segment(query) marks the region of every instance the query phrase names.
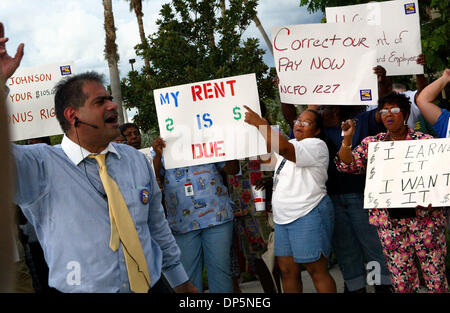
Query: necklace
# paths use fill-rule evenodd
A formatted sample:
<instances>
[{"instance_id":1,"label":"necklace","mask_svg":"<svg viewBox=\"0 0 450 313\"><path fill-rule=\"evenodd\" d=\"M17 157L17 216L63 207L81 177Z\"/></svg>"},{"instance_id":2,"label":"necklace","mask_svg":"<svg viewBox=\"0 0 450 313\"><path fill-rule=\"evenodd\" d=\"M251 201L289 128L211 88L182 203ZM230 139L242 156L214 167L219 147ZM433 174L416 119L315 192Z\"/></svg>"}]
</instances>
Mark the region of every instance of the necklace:
<instances>
[{"instance_id":1,"label":"necklace","mask_svg":"<svg viewBox=\"0 0 450 313\"><path fill-rule=\"evenodd\" d=\"M407 128L403 128L406 130L401 135L397 137L395 136L390 132L389 135L389 139L394 141L398 140L402 140L405 139L406 135L408 131L408 129Z\"/></svg>"}]
</instances>

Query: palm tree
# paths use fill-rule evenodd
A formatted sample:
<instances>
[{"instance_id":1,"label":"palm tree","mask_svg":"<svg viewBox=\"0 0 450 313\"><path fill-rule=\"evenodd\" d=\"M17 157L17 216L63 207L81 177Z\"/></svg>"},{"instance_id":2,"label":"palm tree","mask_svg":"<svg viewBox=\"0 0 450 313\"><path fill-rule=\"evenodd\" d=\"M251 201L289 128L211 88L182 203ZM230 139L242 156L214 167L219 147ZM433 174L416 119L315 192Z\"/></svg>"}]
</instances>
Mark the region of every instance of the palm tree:
<instances>
[{"instance_id":1,"label":"palm tree","mask_svg":"<svg viewBox=\"0 0 450 313\"><path fill-rule=\"evenodd\" d=\"M145 34L143 23L143 15L144 15L142 11L142 0L125 0L129 2L130 2L130 11L134 11L137 18L138 25L139 29L140 38L145 50L148 44L147 41ZM150 68L150 64L148 58L144 57L145 66L148 70Z\"/></svg>"},{"instance_id":2,"label":"palm tree","mask_svg":"<svg viewBox=\"0 0 450 313\"><path fill-rule=\"evenodd\" d=\"M254 22L259 30L265 41L269 49L273 56L273 50L271 41L268 36L263 27L257 15L255 15L253 19ZM244 1L247 5L248 1L249 0L245 0Z\"/></svg>"},{"instance_id":3,"label":"palm tree","mask_svg":"<svg viewBox=\"0 0 450 313\"><path fill-rule=\"evenodd\" d=\"M103 0L104 12L104 26L106 35L105 50L105 57L108 62L110 77L111 89L114 100L118 105L119 123L122 124L124 123L124 115L122 105L122 96L121 91L119 74L118 67L119 56L117 52L116 37L116 29L114 23L114 18L112 8L112 4L111 0Z\"/></svg>"}]
</instances>

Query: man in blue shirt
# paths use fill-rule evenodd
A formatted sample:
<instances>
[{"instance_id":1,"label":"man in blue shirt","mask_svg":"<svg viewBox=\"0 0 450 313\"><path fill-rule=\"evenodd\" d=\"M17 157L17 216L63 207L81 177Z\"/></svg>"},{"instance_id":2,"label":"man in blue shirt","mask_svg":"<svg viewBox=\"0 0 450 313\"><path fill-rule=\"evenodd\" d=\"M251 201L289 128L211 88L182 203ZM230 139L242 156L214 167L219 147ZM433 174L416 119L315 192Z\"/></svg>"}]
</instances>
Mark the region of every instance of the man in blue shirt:
<instances>
[{"instance_id":1,"label":"man in blue shirt","mask_svg":"<svg viewBox=\"0 0 450 313\"><path fill-rule=\"evenodd\" d=\"M180 260L180 251L171 233L161 205L161 194L150 166L144 155L131 147L109 142L119 135L117 106L103 85L102 77L94 72L73 76L57 85L55 99L56 116L65 134L61 144L53 147L47 145L13 146L16 174L15 202L21 207L26 217L34 226L49 266L49 285L63 292L131 292L128 265L124 251L129 255L128 249L123 245L122 234L119 234L120 244L117 250L110 248L113 235L108 202L96 160L89 158L89 155L106 154L107 173L116 182L125 202L139 239L134 245L141 246L148 269L147 291L164 290L162 272L169 283L178 292L196 292L197 290L188 279ZM3 26L0 22L0 67L5 79L11 77L19 65L23 54L23 43L13 59L6 53ZM135 260L139 272L146 271Z\"/></svg>"},{"instance_id":2,"label":"man in blue shirt","mask_svg":"<svg viewBox=\"0 0 450 313\"><path fill-rule=\"evenodd\" d=\"M440 138L450 138L450 112L446 109L442 109L433 103L441 91L447 86L450 81L450 69L445 69L441 77L426 87L420 94L417 99L417 104L420 110L425 118L433 127L436 132ZM450 95L446 94L447 98Z\"/></svg>"}]
</instances>

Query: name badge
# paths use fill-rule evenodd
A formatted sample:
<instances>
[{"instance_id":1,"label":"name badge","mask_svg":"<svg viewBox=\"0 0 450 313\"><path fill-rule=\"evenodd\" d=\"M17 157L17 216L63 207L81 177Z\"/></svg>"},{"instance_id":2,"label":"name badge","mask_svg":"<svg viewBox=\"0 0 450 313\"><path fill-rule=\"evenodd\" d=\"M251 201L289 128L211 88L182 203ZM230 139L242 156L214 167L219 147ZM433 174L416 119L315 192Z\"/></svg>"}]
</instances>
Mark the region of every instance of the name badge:
<instances>
[{"instance_id":1,"label":"name badge","mask_svg":"<svg viewBox=\"0 0 450 313\"><path fill-rule=\"evenodd\" d=\"M149 201L149 191L146 189L142 189L140 192L140 200L144 205L148 203Z\"/></svg>"},{"instance_id":2,"label":"name badge","mask_svg":"<svg viewBox=\"0 0 450 313\"><path fill-rule=\"evenodd\" d=\"M187 183L183 186L185 186L185 195L188 196L193 196L194 194L193 187L192 183Z\"/></svg>"}]
</instances>

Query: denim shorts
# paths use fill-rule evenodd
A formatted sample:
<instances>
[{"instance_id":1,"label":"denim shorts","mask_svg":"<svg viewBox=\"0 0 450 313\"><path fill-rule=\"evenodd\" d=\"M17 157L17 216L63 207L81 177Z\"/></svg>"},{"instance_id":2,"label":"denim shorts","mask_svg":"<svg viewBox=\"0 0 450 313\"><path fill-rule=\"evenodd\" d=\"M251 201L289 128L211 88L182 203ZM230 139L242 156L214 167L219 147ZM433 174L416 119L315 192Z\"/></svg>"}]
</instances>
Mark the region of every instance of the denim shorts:
<instances>
[{"instance_id":1,"label":"denim shorts","mask_svg":"<svg viewBox=\"0 0 450 313\"><path fill-rule=\"evenodd\" d=\"M334 208L330 198L327 194L314 209L306 215L290 223L281 225L275 223L274 248L274 252L275 256L293 256L295 263L309 263L317 261L321 256L321 254L328 258L331 252L331 242L334 226Z\"/></svg>"}]
</instances>

